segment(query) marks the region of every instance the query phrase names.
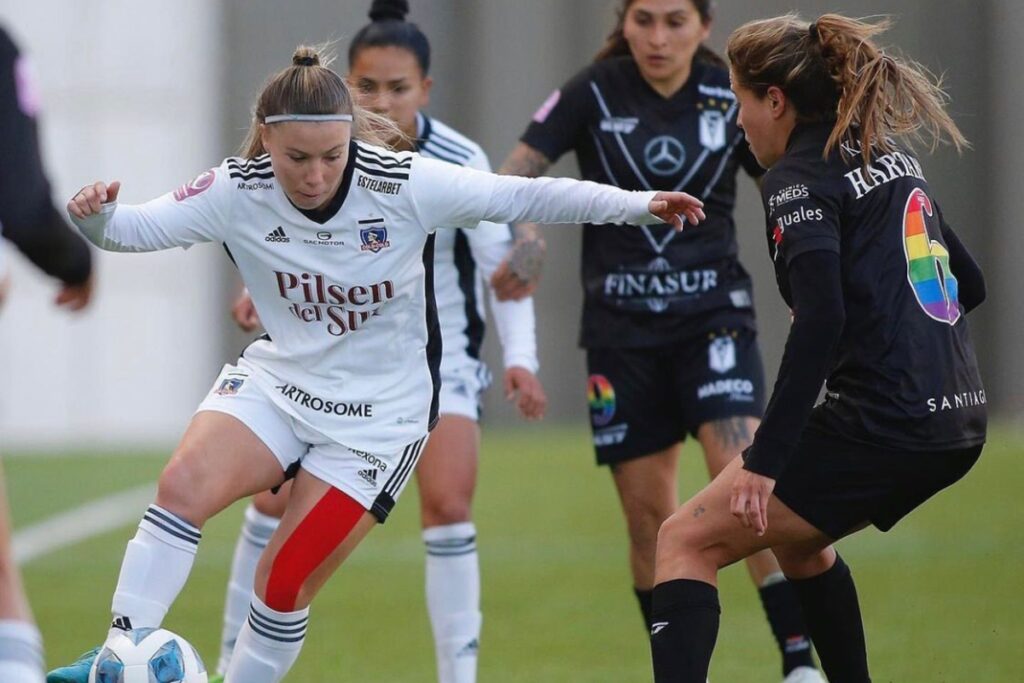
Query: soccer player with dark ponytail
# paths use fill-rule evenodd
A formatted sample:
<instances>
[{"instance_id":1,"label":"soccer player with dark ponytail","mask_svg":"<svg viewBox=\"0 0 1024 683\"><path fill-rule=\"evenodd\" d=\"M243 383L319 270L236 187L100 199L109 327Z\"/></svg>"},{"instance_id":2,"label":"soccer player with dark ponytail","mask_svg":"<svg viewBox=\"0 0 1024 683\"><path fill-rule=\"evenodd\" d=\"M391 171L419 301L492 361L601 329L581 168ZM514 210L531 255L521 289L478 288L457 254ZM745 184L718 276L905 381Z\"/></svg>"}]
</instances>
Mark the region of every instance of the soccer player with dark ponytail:
<instances>
[{"instance_id":1,"label":"soccer player with dark ponytail","mask_svg":"<svg viewBox=\"0 0 1024 683\"><path fill-rule=\"evenodd\" d=\"M703 683L718 631L719 605L716 585L718 569L770 547L798 594L823 667L831 683L870 682L863 624L853 577L833 543L872 524L884 532L925 501L962 478L979 458L986 435L986 401L965 316L986 296L983 274L945 219L920 163L904 141L950 142L959 150L968 144L944 109L946 96L922 68L879 49L874 38L888 27L828 13L810 24L793 15L749 23L734 31L728 43L732 88L740 103L739 121L757 161L768 170L763 183L767 243L781 294L794 316L772 397L750 448L663 524L658 541L652 646L656 683ZM815 405L823 381L827 390L823 404Z\"/></svg>"},{"instance_id":2,"label":"soccer player with dark ponytail","mask_svg":"<svg viewBox=\"0 0 1024 683\"><path fill-rule=\"evenodd\" d=\"M500 172L538 176L567 151L575 151L583 178L637 190L665 183L703 197L709 212L706 226L676 234L664 225L647 225L639 232L588 225L583 228L582 278L584 303L579 341L586 351L592 436L598 464L608 466L626 518L633 589L649 628L656 542L659 526L679 507L677 470L681 443L690 437L700 448L710 476L715 476L749 444L763 410L764 374L758 345L751 279L740 262L733 214L740 171L759 179L762 173L736 125L736 104L723 60L704 44L714 16L712 0L622 0L618 23L594 61L558 90L541 106ZM771 552L748 557L747 568L758 592L779 651L785 683L820 682L797 600ZM498 275L506 281L518 262L515 253Z\"/></svg>"}]
</instances>

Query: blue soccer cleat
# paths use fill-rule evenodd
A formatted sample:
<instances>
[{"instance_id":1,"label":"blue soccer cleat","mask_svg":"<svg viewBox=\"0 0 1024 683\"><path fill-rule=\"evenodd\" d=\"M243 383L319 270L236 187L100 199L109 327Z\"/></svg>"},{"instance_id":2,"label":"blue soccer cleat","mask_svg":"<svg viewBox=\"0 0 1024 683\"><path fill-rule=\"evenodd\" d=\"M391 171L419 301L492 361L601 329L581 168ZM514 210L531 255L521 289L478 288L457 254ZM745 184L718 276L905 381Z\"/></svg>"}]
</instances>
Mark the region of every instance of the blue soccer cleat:
<instances>
[{"instance_id":1,"label":"blue soccer cleat","mask_svg":"<svg viewBox=\"0 0 1024 683\"><path fill-rule=\"evenodd\" d=\"M46 683L88 683L89 673L93 663L101 650L100 646L84 653L80 658L73 663L67 666L55 669L47 674Z\"/></svg>"}]
</instances>

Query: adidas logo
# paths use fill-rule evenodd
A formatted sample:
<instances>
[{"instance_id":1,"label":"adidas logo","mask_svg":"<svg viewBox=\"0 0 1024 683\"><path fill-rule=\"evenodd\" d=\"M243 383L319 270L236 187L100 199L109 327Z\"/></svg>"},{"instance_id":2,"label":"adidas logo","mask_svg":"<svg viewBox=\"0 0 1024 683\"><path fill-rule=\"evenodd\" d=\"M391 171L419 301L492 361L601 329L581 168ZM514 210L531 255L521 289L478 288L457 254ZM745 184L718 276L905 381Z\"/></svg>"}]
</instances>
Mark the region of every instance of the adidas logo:
<instances>
[{"instance_id":1,"label":"adidas logo","mask_svg":"<svg viewBox=\"0 0 1024 683\"><path fill-rule=\"evenodd\" d=\"M378 469L368 469L364 470L358 471L358 475L368 484L376 489L377 483L377 477Z\"/></svg>"},{"instance_id":2,"label":"adidas logo","mask_svg":"<svg viewBox=\"0 0 1024 683\"><path fill-rule=\"evenodd\" d=\"M132 631L133 629L131 621L128 617L121 616L114 619L111 624L111 628L115 628L124 631Z\"/></svg>"},{"instance_id":3,"label":"adidas logo","mask_svg":"<svg viewBox=\"0 0 1024 683\"><path fill-rule=\"evenodd\" d=\"M478 639L474 638L464 646L461 650L456 653L456 658L467 657L474 657L478 655L479 645Z\"/></svg>"},{"instance_id":4,"label":"adidas logo","mask_svg":"<svg viewBox=\"0 0 1024 683\"><path fill-rule=\"evenodd\" d=\"M286 243L290 242L290 238L286 234L282 227L278 226L276 229L266 235L265 241L269 242Z\"/></svg>"}]
</instances>

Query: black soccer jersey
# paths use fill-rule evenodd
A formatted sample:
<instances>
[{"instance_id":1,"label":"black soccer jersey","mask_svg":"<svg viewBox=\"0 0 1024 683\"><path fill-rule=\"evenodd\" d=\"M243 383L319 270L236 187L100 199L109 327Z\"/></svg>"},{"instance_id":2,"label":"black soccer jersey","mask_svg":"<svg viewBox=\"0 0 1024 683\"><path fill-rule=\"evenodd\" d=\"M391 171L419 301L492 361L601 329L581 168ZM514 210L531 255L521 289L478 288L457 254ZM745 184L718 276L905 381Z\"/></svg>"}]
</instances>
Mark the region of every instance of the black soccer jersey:
<instances>
[{"instance_id":1,"label":"black soccer jersey","mask_svg":"<svg viewBox=\"0 0 1024 683\"><path fill-rule=\"evenodd\" d=\"M714 311L735 312L733 324L753 326L751 280L738 261L733 217L737 169L741 164L752 176L762 174L736 124L737 107L726 70L696 60L689 81L672 97L665 99L647 84L630 56L602 61L587 67L543 104L520 140L554 161L571 148L576 151L582 178L633 190L681 190L703 199L707 220L699 228L677 233L665 224L631 228L586 225L583 232L582 277L585 293L581 338L584 347L637 347L663 345L704 331L695 328L694 316Z\"/></svg>"},{"instance_id":2,"label":"black soccer jersey","mask_svg":"<svg viewBox=\"0 0 1024 683\"><path fill-rule=\"evenodd\" d=\"M13 243L41 270L71 285L81 284L89 277L91 270L91 255L85 242L67 226L62 213L55 208L50 197L50 187L43 169L38 143L35 117L38 107L38 98L29 74L28 65L7 33L0 27L0 232Z\"/></svg>"},{"instance_id":3,"label":"black soccer jersey","mask_svg":"<svg viewBox=\"0 0 1024 683\"><path fill-rule=\"evenodd\" d=\"M766 174L762 190L767 218L767 240L782 295L790 304L789 267L799 255L818 250L838 252L845 319L833 367L826 383L826 401L814 411L811 422L856 440L907 450L956 449L983 443L986 429L986 399L967 326L956 268L951 268L949 247L956 239L945 224L918 161L907 150L874 154L867 170L855 145L846 144L847 161L838 149L825 161L821 153L831 130L831 123L796 127L783 158Z\"/></svg>"}]
</instances>

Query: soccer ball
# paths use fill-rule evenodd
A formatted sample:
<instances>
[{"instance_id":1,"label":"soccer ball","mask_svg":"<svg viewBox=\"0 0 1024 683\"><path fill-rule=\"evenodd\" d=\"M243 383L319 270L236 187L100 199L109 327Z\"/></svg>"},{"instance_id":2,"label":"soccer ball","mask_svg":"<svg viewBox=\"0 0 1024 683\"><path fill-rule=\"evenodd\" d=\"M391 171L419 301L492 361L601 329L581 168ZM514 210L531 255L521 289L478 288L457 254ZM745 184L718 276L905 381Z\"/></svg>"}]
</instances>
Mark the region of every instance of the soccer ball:
<instances>
[{"instance_id":1,"label":"soccer ball","mask_svg":"<svg viewBox=\"0 0 1024 683\"><path fill-rule=\"evenodd\" d=\"M116 633L107 640L93 664L88 677L89 683L207 683L208 678L204 664L193 646L180 636L163 629L144 628Z\"/></svg>"}]
</instances>

